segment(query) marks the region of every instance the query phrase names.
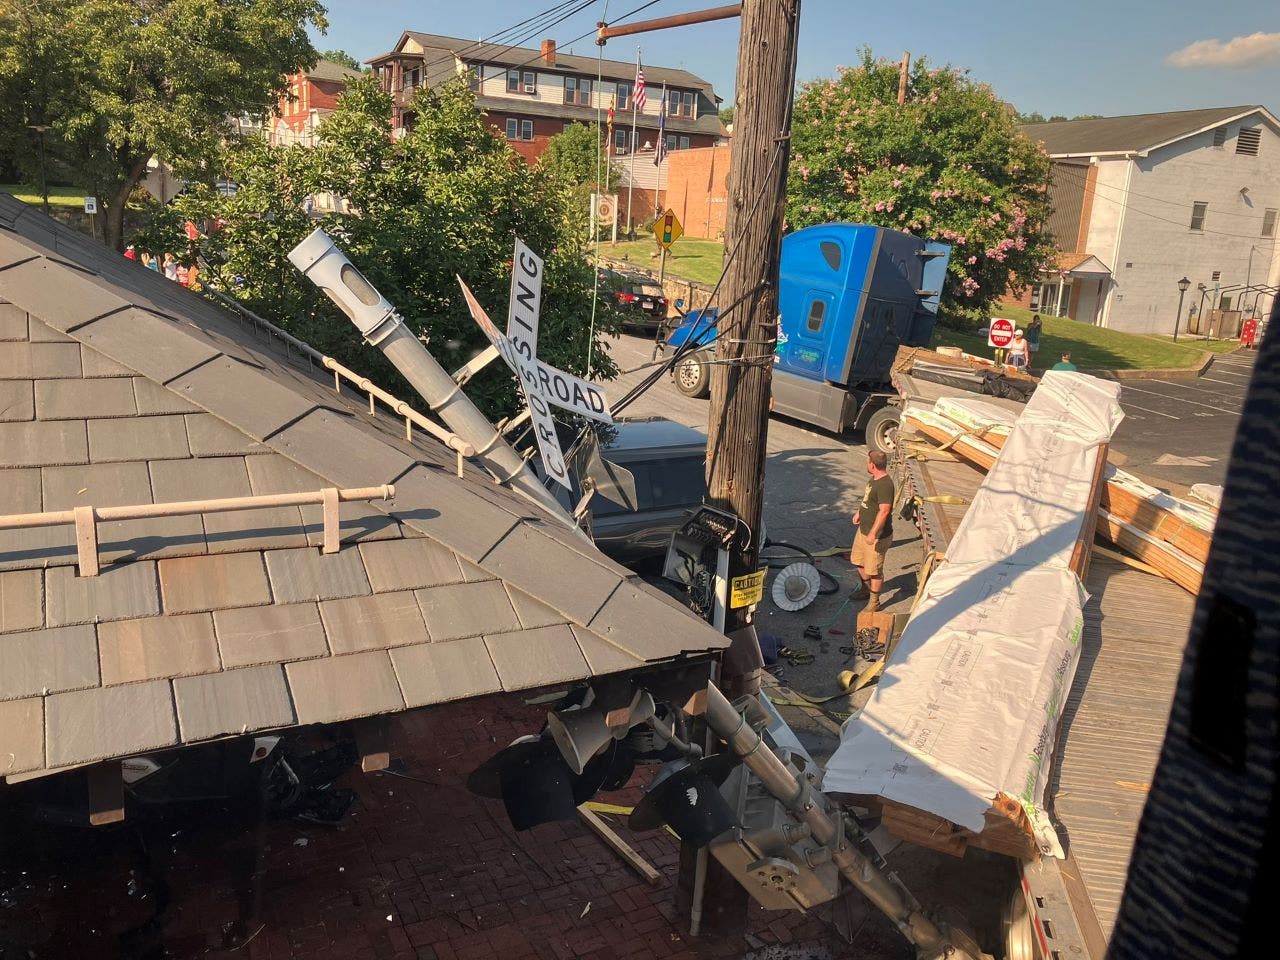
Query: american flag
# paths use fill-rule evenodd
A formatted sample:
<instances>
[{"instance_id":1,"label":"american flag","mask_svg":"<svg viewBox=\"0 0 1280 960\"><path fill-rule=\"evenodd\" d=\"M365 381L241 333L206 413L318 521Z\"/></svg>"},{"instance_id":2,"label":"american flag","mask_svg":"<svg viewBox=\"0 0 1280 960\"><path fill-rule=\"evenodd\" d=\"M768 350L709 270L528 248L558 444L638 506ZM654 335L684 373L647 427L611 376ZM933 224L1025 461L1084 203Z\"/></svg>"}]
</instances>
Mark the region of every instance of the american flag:
<instances>
[{"instance_id":1,"label":"american flag","mask_svg":"<svg viewBox=\"0 0 1280 960\"><path fill-rule=\"evenodd\" d=\"M667 153L667 149L665 133L665 126L667 98L665 85L662 94L662 101L660 106L659 121L654 158L654 164L660 166Z\"/></svg>"},{"instance_id":2,"label":"american flag","mask_svg":"<svg viewBox=\"0 0 1280 960\"><path fill-rule=\"evenodd\" d=\"M642 112L646 105L645 79L638 53L637 62L637 71L633 94L633 101L635 110Z\"/></svg>"}]
</instances>

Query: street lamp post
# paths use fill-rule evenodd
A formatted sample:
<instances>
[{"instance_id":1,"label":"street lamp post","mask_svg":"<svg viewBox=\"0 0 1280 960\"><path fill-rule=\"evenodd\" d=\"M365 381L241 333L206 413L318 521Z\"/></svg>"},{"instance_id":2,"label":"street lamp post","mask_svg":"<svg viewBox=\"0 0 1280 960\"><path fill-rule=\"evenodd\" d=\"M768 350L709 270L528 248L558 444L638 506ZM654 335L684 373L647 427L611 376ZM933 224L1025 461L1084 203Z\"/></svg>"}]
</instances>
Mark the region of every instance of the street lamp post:
<instances>
[{"instance_id":1,"label":"street lamp post","mask_svg":"<svg viewBox=\"0 0 1280 960\"><path fill-rule=\"evenodd\" d=\"M1204 304L1208 291L1207 286L1203 283L1198 283L1197 288L1201 294L1201 299L1197 313L1198 323L1203 323Z\"/></svg>"},{"instance_id":2,"label":"street lamp post","mask_svg":"<svg viewBox=\"0 0 1280 960\"><path fill-rule=\"evenodd\" d=\"M51 129L50 125L44 124L28 124L29 128L37 132L41 180L41 189L43 201L44 214L49 215L48 189L44 138L45 132Z\"/></svg>"},{"instance_id":3,"label":"street lamp post","mask_svg":"<svg viewBox=\"0 0 1280 960\"><path fill-rule=\"evenodd\" d=\"M1177 282L1179 293L1179 302L1175 322L1173 337L1175 344L1178 338L1178 330L1181 316L1181 312L1186 291L1190 287L1191 281L1185 276Z\"/></svg>"}]
</instances>

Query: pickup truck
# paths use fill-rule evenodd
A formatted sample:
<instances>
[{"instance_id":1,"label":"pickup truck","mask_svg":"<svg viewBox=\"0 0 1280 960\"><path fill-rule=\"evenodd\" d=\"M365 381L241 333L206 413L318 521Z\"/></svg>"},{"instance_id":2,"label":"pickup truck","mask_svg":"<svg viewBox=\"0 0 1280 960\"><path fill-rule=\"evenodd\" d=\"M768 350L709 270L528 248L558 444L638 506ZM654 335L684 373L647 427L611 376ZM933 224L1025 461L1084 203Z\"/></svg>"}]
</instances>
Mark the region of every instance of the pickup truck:
<instances>
[{"instance_id":1,"label":"pickup truck","mask_svg":"<svg viewBox=\"0 0 1280 960\"><path fill-rule=\"evenodd\" d=\"M866 431L868 442L884 448L877 437L890 444L889 433L896 427L897 413L886 406L896 395L889 377L899 346L927 346L933 330L951 247L883 227L854 224L826 224L799 230L782 239L779 297L780 320L774 361L772 411L838 433L850 428ZM699 347L686 355L671 373L677 390L689 397L704 398L709 394L711 360L716 336L716 308L689 313L667 336L666 345L677 348L691 340Z\"/></svg>"}]
</instances>

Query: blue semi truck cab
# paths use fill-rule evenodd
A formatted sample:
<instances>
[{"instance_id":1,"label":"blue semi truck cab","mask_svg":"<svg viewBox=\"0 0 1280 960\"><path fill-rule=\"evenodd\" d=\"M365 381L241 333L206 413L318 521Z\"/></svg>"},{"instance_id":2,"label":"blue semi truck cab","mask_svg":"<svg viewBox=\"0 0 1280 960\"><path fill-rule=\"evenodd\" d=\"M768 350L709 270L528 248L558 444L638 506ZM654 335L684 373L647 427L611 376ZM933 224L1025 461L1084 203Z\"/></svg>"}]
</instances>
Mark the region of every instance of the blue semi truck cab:
<instances>
[{"instance_id":1,"label":"blue semi truck cab","mask_svg":"<svg viewBox=\"0 0 1280 960\"><path fill-rule=\"evenodd\" d=\"M806 228L785 236L782 243L779 296L780 319L773 373L773 411L838 433L853 427L873 435L878 412L885 411L879 419L896 422L896 412L884 408L894 395L889 377L899 345L926 346L932 334L951 247L887 228L856 224L828 224ZM673 370L674 385L688 397L708 396L717 309L690 312L667 336L667 346L677 348L691 340L698 345Z\"/></svg>"}]
</instances>

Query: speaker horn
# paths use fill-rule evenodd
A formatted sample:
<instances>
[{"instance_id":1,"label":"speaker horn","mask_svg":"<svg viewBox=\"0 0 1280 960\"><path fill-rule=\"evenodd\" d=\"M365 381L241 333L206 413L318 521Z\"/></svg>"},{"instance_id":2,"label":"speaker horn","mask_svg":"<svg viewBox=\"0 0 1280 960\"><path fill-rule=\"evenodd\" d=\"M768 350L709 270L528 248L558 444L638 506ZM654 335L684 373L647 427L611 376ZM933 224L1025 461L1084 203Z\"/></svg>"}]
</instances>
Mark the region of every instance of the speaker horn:
<instances>
[{"instance_id":1,"label":"speaker horn","mask_svg":"<svg viewBox=\"0 0 1280 960\"><path fill-rule=\"evenodd\" d=\"M547 718L548 729L569 768L576 774L581 775L589 762L613 741L623 739L631 728L655 715L655 705L651 695L642 690L637 690L628 707L607 712L597 705L589 707L548 713Z\"/></svg>"}]
</instances>

